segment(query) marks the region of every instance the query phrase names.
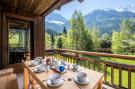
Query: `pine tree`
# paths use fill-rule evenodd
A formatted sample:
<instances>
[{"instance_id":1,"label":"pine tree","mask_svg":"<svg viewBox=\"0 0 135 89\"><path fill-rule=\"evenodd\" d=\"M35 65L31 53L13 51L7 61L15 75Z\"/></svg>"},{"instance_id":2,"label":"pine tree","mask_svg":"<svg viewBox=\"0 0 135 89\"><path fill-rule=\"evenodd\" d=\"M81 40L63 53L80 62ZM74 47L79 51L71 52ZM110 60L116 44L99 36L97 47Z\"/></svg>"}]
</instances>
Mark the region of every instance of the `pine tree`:
<instances>
[{"instance_id":1,"label":"pine tree","mask_svg":"<svg viewBox=\"0 0 135 89\"><path fill-rule=\"evenodd\" d=\"M66 36L67 34L67 32L65 26L63 29L63 32Z\"/></svg>"},{"instance_id":2,"label":"pine tree","mask_svg":"<svg viewBox=\"0 0 135 89\"><path fill-rule=\"evenodd\" d=\"M54 48L55 41L54 34L51 34L51 47Z\"/></svg>"},{"instance_id":3,"label":"pine tree","mask_svg":"<svg viewBox=\"0 0 135 89\"><path fill-rule=\"evenodd\" d=\"M62 38L60 36L57 41L57 48L62 48Z\"/></svg>"},{"instance_id":4,"label":"pine tree","mask_svg":"<svg viewBox=\"0 0 135 89\"><path fill-rule=\"evenodd\" d=\"M88 34L88 30L86 30L86 28L84 24L83 17L81 11L75 11L72 16L70 23L71 28L68 34L68 36L71 36L67 38L69 39L67 40L71 40L67 42L71 42L71 48L77 50L91 50L91 46L92 42L90 38L90 34Z\"/></svg>"}]
</instances>

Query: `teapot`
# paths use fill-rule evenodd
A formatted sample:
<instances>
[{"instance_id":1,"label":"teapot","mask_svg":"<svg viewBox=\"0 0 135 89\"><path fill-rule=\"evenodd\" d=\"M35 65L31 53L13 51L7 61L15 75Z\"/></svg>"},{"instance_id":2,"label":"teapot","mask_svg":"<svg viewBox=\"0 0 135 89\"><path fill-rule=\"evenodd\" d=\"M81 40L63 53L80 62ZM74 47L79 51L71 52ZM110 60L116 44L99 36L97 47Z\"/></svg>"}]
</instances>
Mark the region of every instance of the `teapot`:
<instances>
[{"instance_id":1,"label":"teapot","mask_svg":"<svg viewBox=\"0 0 135 89\"><path fill-rule=\"evenodd\" d=\"M49 65L50 65L52 61L51 58L47 58L46 60L46 64Z\"/></svg>"}]
</instances>

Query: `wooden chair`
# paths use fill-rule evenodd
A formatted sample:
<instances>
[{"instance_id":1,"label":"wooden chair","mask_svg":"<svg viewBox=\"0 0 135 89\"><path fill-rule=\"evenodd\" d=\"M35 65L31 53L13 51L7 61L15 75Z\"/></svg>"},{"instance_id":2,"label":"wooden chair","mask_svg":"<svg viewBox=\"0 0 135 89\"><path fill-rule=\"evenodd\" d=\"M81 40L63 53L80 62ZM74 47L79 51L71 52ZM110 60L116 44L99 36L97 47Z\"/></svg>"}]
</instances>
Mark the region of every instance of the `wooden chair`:
<instances>
[{"instance_id":1,"label":"wooden chair","mask_svg":"<svg viewBox=\"0 0 135 89\"><path fill-rule=\"evenodd\" d=\"M13 68L10 68L6 69L0 70L0 77L2 77L13 74Z\"/></svg>"},{"instance_id":2,"label":"wooden chair","mask_svg":"<svg viewBox=\"0 0 135 89\"><path fill-rule=\"evenodd\" d=\"M18 86L16 74L13 74L13 68L7 68L9 69L0 70L0 89L19 89Z\"/></svg>"}]
</instances>

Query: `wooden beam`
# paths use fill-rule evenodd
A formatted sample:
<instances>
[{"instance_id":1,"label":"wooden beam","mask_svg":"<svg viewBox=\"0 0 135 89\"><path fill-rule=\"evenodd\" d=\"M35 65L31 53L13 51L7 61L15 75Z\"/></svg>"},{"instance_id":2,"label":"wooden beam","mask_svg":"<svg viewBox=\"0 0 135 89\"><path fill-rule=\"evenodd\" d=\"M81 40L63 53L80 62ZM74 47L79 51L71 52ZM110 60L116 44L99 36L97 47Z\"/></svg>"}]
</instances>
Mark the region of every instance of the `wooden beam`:
<instances>
[{"instance_id":1,"label":"wooden beam","mask_svg":"<svg viewBox=\"0 0 135 89\"><path fill-rule=\"evenodd\" d=\"M48 5L49 5L49 3L53 0L42 0L40 4L41 5L38 5L34 12L35 13L41 13L44 8Z\"/></svg>"},{"instance_id":2,"label":"wooden beam","mask_svg":"<svg viewBox=\"0 0 135 89\"><path fill-rule=\"evenodd\" d=\"M7 5L5 5L1 3L0 4L1 10L2 8L5 13L10 13L19 15L19 13L17 12L25 12L25 16L27 15L27 17L33 16L34 17L39 15L35 14L31 11L27 11L21 8L12 7ZM20 15L20 16L24 16L22 13Z\"/></svg>"},{"instance_id":3,"label":"wooden beam","mask_svg":"<svg viewBox=\"0 0 135 89\"><path fill-rule=\"evenodd\" d=\"M44 29L44 19L42 17L38 16L36 19L35 23L34 24L34 29L35 27L34 31L33 36L34 34L34 41L33 39L34 43L33 41L34 45L34 57L41 56L45 57L44 56L45 47L44 44L45 44L44 39L45 32Z\"/></svg>"},{"instance_id":4,"label":"wooden beam","mask_svg":"<svg viewBox=\"0 0 135 89\"><path fill-rule=\"evenodd\" d=\"M25 10L29 10L32 5L34 1L35 0L30 0L26 1L28 2L26 5Z\"/></svg>"},{"instance_id":5,"label":"wooden beam","mask_svg":"<svg viewBox=\"0 0 135 89\"><path fill-rule=\"evenodd\" d=\"M52 3L52 1L51 0L47 0L49 1L44 5L43 6L39 11L41 11L36 13L39 13L39 15L47 9Z\"/></svg>"},{"instance_id":6,"label":"wooden beam","mask_svg":"<svg viewBox=\"0 0 135 89\"><path fill-rule=\"evenodd\" d=\"M8 13L4 13L4 15L8 16L8 17L20 19L30 21L35 21L35 19L33 18L22 16L14 14Z\"/></svg>"},{"instance_id":7,"label":"wooden beam","mask_svg":"<svg viewBox=\"0 0 135 89\"><path fill-rule=\"evenodd\" d=\"M18 0L9 0L11 1L11 5L9 6L13 7L17 7L17 4Z\"/></svg>"},{"instance_id":8,"label":"wooden beam","mask_svg":"<svg viewBox=\"0 0 135 89\"><path fill-rule=\"evenodd\" d=\"M60 3L61 0L56 0L56 2L55 2L45 10L39 15L44 16L45 16L49 13L46 12L49 12L50 10L50 12L54 10L55 9L54 6L56 7L57 4Z\"/></svg>"},{"instance_id":9,"label":"wooden beam","mask_svg":"<svg viewBox=\"0 0 135 89\"><path fill-rule=\"evenodd\" d=\"M3 26L2 31L2 60L3 58L2 62L2 66L5 68L8 63L8 29L7 31L8 27L8 23L6 15L3 14L3 15L2 19L3 17L2 22L2 26L3 24L2 28Z\"/></svg>"}]
</instances>

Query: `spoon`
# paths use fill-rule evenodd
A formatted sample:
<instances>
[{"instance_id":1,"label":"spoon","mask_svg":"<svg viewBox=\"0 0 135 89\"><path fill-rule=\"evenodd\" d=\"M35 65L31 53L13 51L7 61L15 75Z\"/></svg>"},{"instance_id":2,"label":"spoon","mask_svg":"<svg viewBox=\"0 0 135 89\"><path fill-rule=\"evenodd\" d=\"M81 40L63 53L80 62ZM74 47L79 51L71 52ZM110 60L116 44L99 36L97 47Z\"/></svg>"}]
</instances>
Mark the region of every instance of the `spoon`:
<instances>
[{"instance_id":1,"label":"spoon","mask_svg":"<svg viewBox=\"0 0 135 89\"><path fill-rule=\"evenodd\" d=\"M49 80L50 79L44 79L46 80L42 80L42 82Z\"/></svg>"},{"instance_id":2,"label":"spoon","mask_svg":"<svg viewBox=\"0 0 135 89\"><path fill-rule=\"evenodd\" d=\"M82 89L79 85L74 82L72 83L75 85L80 89ZM72 78L68 78L68 81L72 81L74 79Z\"/></svg>"}]
</instances>

